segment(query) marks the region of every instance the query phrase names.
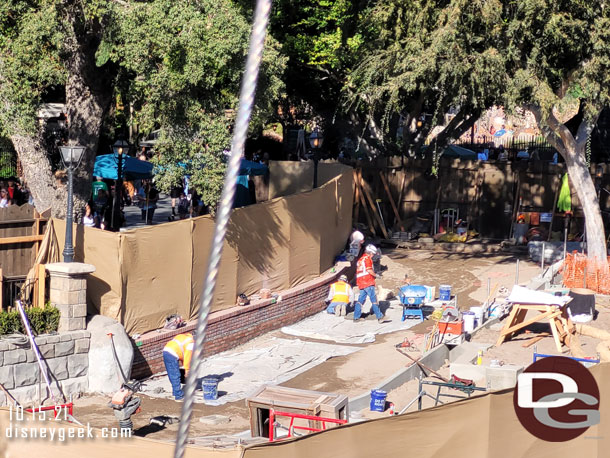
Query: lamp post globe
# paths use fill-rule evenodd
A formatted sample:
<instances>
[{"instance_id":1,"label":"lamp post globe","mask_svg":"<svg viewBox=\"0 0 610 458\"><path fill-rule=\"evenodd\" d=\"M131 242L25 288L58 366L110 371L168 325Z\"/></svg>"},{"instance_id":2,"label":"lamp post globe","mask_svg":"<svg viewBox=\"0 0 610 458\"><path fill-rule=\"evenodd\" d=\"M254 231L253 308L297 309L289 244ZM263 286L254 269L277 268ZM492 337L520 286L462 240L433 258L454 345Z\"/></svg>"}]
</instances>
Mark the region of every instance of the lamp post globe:
<instances>
[{"instance_id":1,"label":"lamp post globe","mask_svg":"<svg viewBox=\"0 0 610 458\"><path fill-rule=\"evenodd\" d=\"M68 172L68 193L67 202L66 225L65 240L63 253L63 258L64 262L73 262L74 255L73 238L73 172L79 165L84 154L85 148L84 146L72 145L60 146L62 160Z\"/></svg>"},{"instance_id":2,"label":"lamp post globe","mask_svg":"<svg viewBox=\"0 0 610 458\"><path fill-rule=\"evenodd\" d=\"M317 181L318 175L317 173L319 157L319 151L322 145L324 138L322 134L319 131L318 127L315 127L312 133L310 134L309 139L310 145L313 150L314 171L313 184L313 188L317 188Z\"/></svg>"}]
</instances>

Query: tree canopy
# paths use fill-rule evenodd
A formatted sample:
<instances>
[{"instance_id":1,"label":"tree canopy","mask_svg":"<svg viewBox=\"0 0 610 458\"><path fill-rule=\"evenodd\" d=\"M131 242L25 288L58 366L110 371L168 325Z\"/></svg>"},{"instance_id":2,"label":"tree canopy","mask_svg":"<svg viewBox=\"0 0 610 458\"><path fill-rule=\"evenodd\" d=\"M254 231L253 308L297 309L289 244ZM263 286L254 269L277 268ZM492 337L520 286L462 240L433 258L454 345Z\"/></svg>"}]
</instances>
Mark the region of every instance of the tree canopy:
<instances>
[{"instance_id":1,"label":"tree canopy","mask_svg":"<svg viewBox=\"0 0 610 458\"><path fill-rule=\"evenodd\" d=\"M0 131L12 139L23 164L27 181L33 190L35 201L53 207L61 215L63 187L56 179L49 136L37 121L37 112L43 102L62 102L66 104L69 140L88 147L77 192L86 199L95 155L102 135L116 136L120 127L137 124L143 132L161 128L159 183L163 189L171 186L176 162L186 162L206 204L214 204L218 196L224 169L222 152L230 143L231 112L235 107L248 43L249 19L239 7L229 0L174 0L131 1L87 0L82 2L50 0L25 1L11 0L0 5ZM254 121L260 123L272 112L284 86L280 79L286 60L278 54L278 44L270 38L265 54Z\"/></svg>"}]
</instances>

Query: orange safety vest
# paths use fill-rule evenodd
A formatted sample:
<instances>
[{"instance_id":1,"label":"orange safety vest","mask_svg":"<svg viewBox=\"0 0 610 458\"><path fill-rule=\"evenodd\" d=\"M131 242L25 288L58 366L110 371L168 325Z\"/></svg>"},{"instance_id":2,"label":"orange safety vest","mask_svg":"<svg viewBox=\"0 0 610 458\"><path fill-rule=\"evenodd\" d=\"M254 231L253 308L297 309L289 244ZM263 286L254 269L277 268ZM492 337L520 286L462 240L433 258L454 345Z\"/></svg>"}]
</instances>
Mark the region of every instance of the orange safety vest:
<instances>
[{"instance_id":1,"label":"orange safety vest","mask_svg":"<svg viewBox=\"0 0 610 458\"><path fill-rule=\"evenodd\" d=\"M192 354L194 347L194 340L191 334L179 334L166 344L163 351L175 356L178 360L183 362L184 369L189 371Z\"/></svg>"},{"instance_id":2,"label":"orange safety vest","mask_svg":"<svg viewBox=\"0 0 610 458\"><path fill-rule=\"evenodd\" d=\"M345 282L339 281L331 285L331 287L333 290L333 297L330 303L340 303L349 304L350 302L349 285Z\"/></svg>"},{"instance_id":3,"label":"orange safety vest","mask_svg":"<svg viewBox=\"0 0 610 458\"><path fill-rule=\"evenodd\" d=\"M359 259L357 263L357 267L356 278L359 289L361 289L375 285L375 278L367 271L373 269L373 265L372 258L370 254L366 253Z\"/></svg>"}]
</instances>

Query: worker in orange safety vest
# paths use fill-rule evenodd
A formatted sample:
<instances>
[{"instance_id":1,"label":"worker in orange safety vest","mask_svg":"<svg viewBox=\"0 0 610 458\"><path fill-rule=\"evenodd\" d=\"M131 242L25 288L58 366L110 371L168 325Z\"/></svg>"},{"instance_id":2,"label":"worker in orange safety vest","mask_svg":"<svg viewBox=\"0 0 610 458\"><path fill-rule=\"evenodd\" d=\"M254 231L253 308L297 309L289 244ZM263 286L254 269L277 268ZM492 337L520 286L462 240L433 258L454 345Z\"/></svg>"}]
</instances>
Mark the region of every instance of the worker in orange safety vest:
<instances>
[{"instance_id":1,"label":"worker in orange safety vest","mask_svg":"<svg viewBox=\"0 0 610 458\"><path fill-rule=\"evenodd\" d=\"M373 256L378 252L374 245L368 244L365 249L365 253L361 256L357 262L356 279L359 290L359 295L358 299L355 303L354 318L355 322L361 319L362 305L366 300L367 296L371 299L372 309L380 324L385 318L379 307L376 295L375 287L376 275L373 266Z\"/></svg>"},{"instance_id":2,"label":"worker in orange safety vest","mask_svg":"<svg viewBox=\"0 0 610 458\"><path fill-rule=\"evenodd\" d=\"M338 281L331 285L326 302L329 304L326 310L329 314L334 314L337 316L345 316L347 312L347 307L353 303L354 297L352 288L347 282L347 278L345 275L341 275Z\"/></svg>"},{"instance_id":3,"label":"worker in orange safety vest","mask_svg":"<svg viewBox=\"0 0 610 458\"><path fill-rule=\"evenodd\" d=\"M193 335L190 332L185 334L179 334L166 344L163 350L163 357L165 366L172 388L172 393L176 401L183 401L184 395L181 386L180 364L181 362L185 370L185 375L188 376L194 345Z\"/></svg>"}]
</instances>

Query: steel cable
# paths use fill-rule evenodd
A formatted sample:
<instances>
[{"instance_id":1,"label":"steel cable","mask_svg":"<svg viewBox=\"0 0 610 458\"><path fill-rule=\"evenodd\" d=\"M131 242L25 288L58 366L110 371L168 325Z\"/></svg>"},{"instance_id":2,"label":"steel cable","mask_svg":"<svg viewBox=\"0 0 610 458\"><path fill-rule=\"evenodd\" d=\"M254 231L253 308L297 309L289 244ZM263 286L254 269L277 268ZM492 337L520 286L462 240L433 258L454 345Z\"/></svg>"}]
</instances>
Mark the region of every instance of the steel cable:
<instances>
[{"instance_id":1,"label":"steel cable","mask_svg":"<svg viewBox=\"0 0 610 458\"><path fill-rule=\"evenodd\" d=\"M263 52L267 25L272 3L271 0L257 0L248 53L241 89L238 109L232 142L229 163L227 169L222 193L217 215L213 241L207 267L203 292L200 305L199 315L194 337L195 342L190 371L186 382L184 403L182 409L174 454L174 458L184 458L185 449L192 415L197 378L203 354L206 326L217 278L221 255L230 214L232 209L240 164L248 131L248 127L253 105L258 75Z\"/></svg>"}]
</instances>

